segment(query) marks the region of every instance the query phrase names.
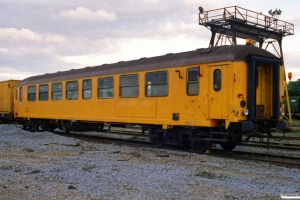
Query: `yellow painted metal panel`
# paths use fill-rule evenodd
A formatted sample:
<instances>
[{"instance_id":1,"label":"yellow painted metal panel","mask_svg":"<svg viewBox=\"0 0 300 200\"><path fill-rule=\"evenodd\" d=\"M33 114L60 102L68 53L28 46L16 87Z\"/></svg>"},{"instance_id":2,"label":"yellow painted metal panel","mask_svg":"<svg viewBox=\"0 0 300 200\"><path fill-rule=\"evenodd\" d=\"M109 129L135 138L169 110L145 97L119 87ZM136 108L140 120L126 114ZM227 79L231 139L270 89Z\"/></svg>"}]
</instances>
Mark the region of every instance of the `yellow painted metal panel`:
<instances>
[{"instance_id":1,"label":"yellow painted metal panel","mask_svg":"<svg viewBox=\"0 0 300 200\"><path fill-rule=\"evenodd\" d=\"M13 96L14 88L15 84L20 81L17 80L10 80L6 81L0 82L0 113L9 113L13 112L13 100L14 94Z\"/></svg>"},{"instance_id":2,"label":"yellow painted metal panel","mask_svg":"<svg viewBox=\"0 0 300 200\"><path fill-rule=\"evenodd\" d=\"M219 65L215 66L209 66L209 77L210 75L208 87L210 88L209 91L210 111L210 119L228 119L228 102L230 101L230 97L231 93L226 84L229 81L227 75L229 74L228 71L228 66L224 65ZM214 85L214 73L217 69L221 71L221 87L220 91L216 91L216 87L218 87Z\"/></svg>"},{"instance_id":3,"label":"yellow painted metal panel","mask_svg":"<svg viewBox=\"0 0 300 200\"><path fill-rule=\"evenodd\" d=\"M201 65L201 77L199 77L199 94L195 96L188 96L186 91L187 89L187 69L192 68L197 68L198 65L185 66L167 69L168 73L168 95L165 97L145 97L145 76L146 72L139 72L139 96L136 98L119 98L119 75L114 75L114 98L102 99L98 99L98 88L97 81L99 77L91 77L92 81L92 99L82 99L82 79L78 79L79 86L78 95L78 100L66 100L65 81L62 81L63 85L63 99L58 101L51 100L51 83L49 83L49 101L39 101L37 96L37 100L33 102L27 102L27 86L23 86L23 102L17 101L19 116L29 118L60 119L107 122L134 123L149 124L193 126L200 126L213 127L222 119L227 126L231 122L237 122L247 119L241 112L248 107L242 108L239 103L243 100L247 101L247 64L244 62L224 62L207 65ZM218 68L222 69L222 89L219 94L213 94L213 88L212 84L213 78L212 74L213 70ZM173 112L179 114L179 120L172 120ZM167 71L165 70L154 70L157 71Z\"/></svg>"},{"instance_id":4,"label":"yellow painted metal panel","mask_svg":"<svg viewBox=\"0 0 300 200\"><path fill-rule=\"evenodd\" d=\"M147 99L135 98L122 98L124 99L120 99L116 100L116 107L115 111L116 113L116 117L124 117L143 118L155 118L157 113L156 112L157 104L156 99L151 98Z\"/></svg>"}]
</instances>

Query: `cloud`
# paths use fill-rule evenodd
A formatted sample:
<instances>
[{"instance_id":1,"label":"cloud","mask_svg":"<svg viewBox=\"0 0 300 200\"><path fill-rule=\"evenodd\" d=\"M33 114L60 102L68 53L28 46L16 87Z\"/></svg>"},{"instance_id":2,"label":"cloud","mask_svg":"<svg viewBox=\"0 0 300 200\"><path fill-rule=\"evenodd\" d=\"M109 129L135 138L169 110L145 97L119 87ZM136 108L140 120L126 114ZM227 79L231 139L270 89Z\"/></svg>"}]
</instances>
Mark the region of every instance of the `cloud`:
<instances>
[{"instance_id":1,"label":"cloud","mask_svg":"<svg viewBox=\"0 0 300 200\"><path fill-rule=\"evenodd\" d=\"M11 41L19 43L20 42L45 42L60 43L64 41L65 39L65 37L58 35L46 34L42 34L35 32L34 32L29 29L21 28L23 29L9 28L0 28L0 40L4 41L5 42Z\"/></svg>"},{"instance_id":2,"label":"cloud","mask_svg":"<svg viewBox=\"0 0 300 200\"><path fill-rule=\"evenodd\" d=\"M119 39L116 40L114 39L102 41L104 49L98 49L98 52L89 54L80 55L64 56L60 57L60 60L66 63L70 64L74 64L74 68L81 68L87 66L94 66L104 64L115 63L119 61L125 61L138 59L142 57L151 57L155 56L164 55L167 53L174 53L192 50L195 50L205 45L208 45L207 42L197 38L184 35L178 35L178 36L167 38L141 38ZM110 51L107 51L106 46L108 43ZM101 46L101 41L97 42L98 46Z\"/></svg>"},{"instance_id":3,"label":"cloud","mask_svg":"<svg viewBox=\"0 0 300 200\"><path fill-rule=\"evenodd\" d=\"M34 75L33 73L25 71L16 70L9 67L0 67L1 71L0 76L0 81L3 80L13 79L14 80L21 80L27 77Z\"/></svg>"},{"instance_id":4,"label":"cloud","mask_svg":"<svg viewBox=\"0 0 300 200\"><path fill-rule=\"evenodd\" d=\"M0 28L0 40L10 40L18 42L21 41L40 41L42 40L42 36L39 34L32 31L28 29L25 29L23 28L19 30L15 28Z\"/></svg>"},{"instance_id":5,"label":"cloud","mask_svg":"<svg viewBox=\"0 0 300 200\"><path fill-rule=\"evenodd\" d=\"M84 20L88 20L103 21L115 21L117 18L116 14L113 12L108 12L102 9L100 9L94 12L84 7L78 7L74 10L61 11L59 15L59 16L68 18Z\"/></svg>"},{"instance_id":6,"label":"cloud","mask_svg":"<svg viewBox=\"0 0 300 200\"><path fill-rule=\"evenodd\" d=\"M5 48L0 48L0 54L9 54L9 50Z\"/></svg>"}]
</instances>

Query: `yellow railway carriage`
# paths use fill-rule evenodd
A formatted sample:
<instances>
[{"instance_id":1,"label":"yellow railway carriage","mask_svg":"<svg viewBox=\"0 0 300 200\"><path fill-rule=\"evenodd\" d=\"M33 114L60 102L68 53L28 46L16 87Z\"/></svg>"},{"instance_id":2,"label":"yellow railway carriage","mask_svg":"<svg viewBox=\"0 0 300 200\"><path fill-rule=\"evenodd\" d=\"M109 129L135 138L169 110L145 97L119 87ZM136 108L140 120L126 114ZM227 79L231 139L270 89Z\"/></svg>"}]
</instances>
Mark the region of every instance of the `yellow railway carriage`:
<instances>
[{"instance_id":1,"label":"yellow railway carriage","mask_svg":"<svg viewBox=\"0 0 300 200\"><path fill-rule=\"evenodd\" d=\"M41 128L48 130L59 128L67 132L85 129L92 130L101 130L104 124L138 124L149 129L149 136L155 145L160 146L166 143L173 143L193 146L196 150L203 151L213 143L220 143L225 150L231 150L239 143L242 133L252 134L259 127L266 129L276 127L283 130L285 125L280 118L281 103L283 95L283 84L284 72L279 59L269 52L253 46L243 45L234 45L232 46L224 46L166 55L130 61L85 68L30 77L19 82L15 91L18 95L15 101L15 117L22 118L24 127L31 129Z\"/></svg>"},{"instance_id":2,"label":"yellow railway carriage","mask_svg":"<svg viewBox=\"0 0 300 200\"><path fill-rule=\"evenodd\" d=\"M14 99L13 101L14 96L13 91L14 93L14 86L20 81L16 80L6 80L8 81L4 81L0 82L0 121L3 121L5 124L13 119L13 107Z\"/></svg>"}]
</instances>

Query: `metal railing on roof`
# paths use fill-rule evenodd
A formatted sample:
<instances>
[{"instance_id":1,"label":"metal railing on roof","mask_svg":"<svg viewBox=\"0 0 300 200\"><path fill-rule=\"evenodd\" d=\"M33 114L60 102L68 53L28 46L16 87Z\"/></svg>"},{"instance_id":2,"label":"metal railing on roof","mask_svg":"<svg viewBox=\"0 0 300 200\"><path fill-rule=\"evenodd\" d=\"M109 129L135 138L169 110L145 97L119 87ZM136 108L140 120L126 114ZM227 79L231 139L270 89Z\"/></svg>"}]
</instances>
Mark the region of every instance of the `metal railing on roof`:
<instances>
[{"instance_id":1,"label":"metal railing on roof","mask_svg":"<svg viewBox=\"0 0 300 200\"><path fill-rule=\"evenodd\" d=\"M270 31L277 32L285 36L290 35L294 35L294 25L290 23L280 20L277 17L269 16L249 10L237 6L233 6L229 7L218 9L207 11L202 12L204 13L199 13L199 24L206 26L225 26L232 22L240 23Z\"/></svg>"}]
</instances>

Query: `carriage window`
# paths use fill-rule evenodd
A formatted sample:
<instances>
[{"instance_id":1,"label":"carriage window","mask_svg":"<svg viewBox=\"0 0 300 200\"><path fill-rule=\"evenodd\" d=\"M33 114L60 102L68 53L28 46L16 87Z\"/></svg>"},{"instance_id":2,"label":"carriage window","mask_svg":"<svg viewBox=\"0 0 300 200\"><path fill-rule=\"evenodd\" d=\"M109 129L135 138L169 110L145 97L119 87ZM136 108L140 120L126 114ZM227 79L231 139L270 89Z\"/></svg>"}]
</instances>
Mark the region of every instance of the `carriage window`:
<instances>
[{"instance_id":1,"label":"carriage window","mask_svg":"<svg viewBox=\"0 0 300 200\"><path fill-rule=\"evenodd\" d=\"M99 78L98 81L98 98L113 98L114 96L114 81L113 77L108 77L104 78Z\"/></svg>"},{"instance_id":2,"label":"carriage window","mask_svg":"<svg viewBox=\"0 0 300 200\"><path fill-rule=\"evenodd\" d=\"M52 100L62 100L62 83L55 83L53 84L52 85Z\"/></svg>"},{"instance_id":3,"label":"carriage window","mask_svg":"<svg viewBox=\"0 0 300 200\"><path fill-rule=\"evenodd\" d=\"M18 95L17 97L18 93L17 89L15 89L15 90L15 100L18 100Z\"/></svg>"},{"instance_id":4,"label":"carriage window","mask_svg":"<svg viewBox=\"0 0 300 200\"><path fill-rule=\"evenodd\" d=\"M66 85L66 99L69 100L74 100L78 99L78 81L69 81L71 82L67 82Z\"/></svg>"},{"instance_id":5,"label":"carriage window","mask_svg":"<svg viewBox=\"0 0 300 200\"><path fill-rule=\"evenodd\" d=\"M48 84L44 85L39 85L39 100L42 101L47 101L48 99Z\"/></svg>"},{"instance_id":6,"label":"carriage window","mask_svg":"<svg viewBox=\"0 0 300 200\"><path fill-rule=\"evenodd\" d=\"M132 75L120 76L120 97L138 97L138 75L136 74L134 75Z\"/></svg>"},{"instance_id":7,"label":"carriage window","mask_svg":"<svg viewBox=\"0 0 300 200\"><path fill-rule=\"evenodd\" d=\"M19 91L20 93L19 94L20 98L20 102L22 102L23 96L23 88L21 86Z\"/></svg>"},{"instance_id":8,"label":"carriage window","mask_svg":"<svg viewBox=\"0 0 300 200\"><path fill-rule=\"evenodd\" d=\"M199 80L198 69L192 68L193 69L188 69L187 72L187 94L190 96L198 95L199 93Z\"/></svg>"},{"instance_id":9,"label":"carriage window","mask_svg":"<svg viewBox=\"0 0 300 200\"><path fill-rule=\"evenodd\" d=\"M215 91L220 91L221 89L221 71L220 69L216 69L215 71L214 69L213 85Z\"/></svg>"},{"instance_id":10,"label":"carriage window","mask_svg":"<svg viewBox=\"0 0 300 200\"><path fill-rule=\"evenodd\" d=\"M150 97L153 96L167 96L168 94L168 76L166 70L165 72L161 72L147 73L146 76L146 81L145 88L146 86L145 92L146 90L146 96Z\"/></svg>"},{"instance_id":11,"label":"carriage window","mask_svg":"<svg viewBox=\"0 0 300 200\"><path fill-rule=\"evenodd\" d=\"M35 101L36 99L36 86L28 86L27 90L28 88L28 101Z\"/></svg>"},{"instance_id":12,"label":"carriage window","mask_svg":"<svg viewBox=\"0 0 300 200\"><path fill-rule=\"evenodd\" d=\"M83 80L83 85L82 83L83 87L82 89L83 91L83 99L91 99L92 95L92 81L90 80Z\"/></svg>"}]
</instances>

